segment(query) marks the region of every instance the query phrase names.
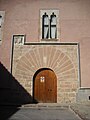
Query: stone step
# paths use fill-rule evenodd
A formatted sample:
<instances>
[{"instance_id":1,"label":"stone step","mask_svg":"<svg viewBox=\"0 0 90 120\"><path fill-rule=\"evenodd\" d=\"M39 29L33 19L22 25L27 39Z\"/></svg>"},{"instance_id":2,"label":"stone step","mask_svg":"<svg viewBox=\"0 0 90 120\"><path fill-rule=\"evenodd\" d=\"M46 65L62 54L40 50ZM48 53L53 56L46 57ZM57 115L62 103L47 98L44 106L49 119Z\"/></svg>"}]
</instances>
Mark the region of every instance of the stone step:
<instances>
[{"instance_id":1,"label":"stone step","mask_svg":"<svg viewBox=\"0 0 90 120\"><path fill-rule=\"evenodd\" d=\"M21 109L22 108L69 108L69 104L64 104L52 103L39 103L37 104L30 104L22 105Z\"/></svg>"}]
</instances>

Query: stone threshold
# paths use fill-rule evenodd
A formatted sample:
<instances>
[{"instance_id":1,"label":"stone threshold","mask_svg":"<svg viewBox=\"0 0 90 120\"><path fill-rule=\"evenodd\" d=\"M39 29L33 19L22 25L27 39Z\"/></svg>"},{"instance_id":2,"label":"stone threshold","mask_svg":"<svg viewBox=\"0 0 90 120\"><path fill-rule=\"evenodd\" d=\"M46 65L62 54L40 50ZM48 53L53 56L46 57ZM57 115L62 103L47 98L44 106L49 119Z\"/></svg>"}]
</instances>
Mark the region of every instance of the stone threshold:
<instances>
[{"instance_id":1,"label":"stone threshold","mask_svg":"<svg viewBox=\"0 0 90 120\"><path fill-rule=\"evenodd\" d=\"M21 108L69 108L69 104L65 104L53 103L39 103L35 104L30 104L22 105Z\"/></svg>"}]
</instances>

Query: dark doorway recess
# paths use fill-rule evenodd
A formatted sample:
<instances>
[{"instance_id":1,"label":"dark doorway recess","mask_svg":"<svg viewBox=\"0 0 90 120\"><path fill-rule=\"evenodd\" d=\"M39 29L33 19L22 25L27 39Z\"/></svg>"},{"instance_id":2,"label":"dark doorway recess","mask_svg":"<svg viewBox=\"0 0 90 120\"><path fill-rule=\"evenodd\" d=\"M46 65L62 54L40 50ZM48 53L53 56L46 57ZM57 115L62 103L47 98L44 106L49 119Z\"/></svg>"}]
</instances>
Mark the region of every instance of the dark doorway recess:
<instances>
[{"instance_id":1,"label":"dark doorway recess","mask_svg":"<svg viewBox=\"0 0 90 120\"><path fill-rule=\"evenodd\" d=\"M34 102L37 101L35 102L48 103L56 103L57 101L57 78L53 70L48 68L42 68L38 70L37 70L35 74L34 73L33 82L33 96Z\"/></svg>"}]
</instances>

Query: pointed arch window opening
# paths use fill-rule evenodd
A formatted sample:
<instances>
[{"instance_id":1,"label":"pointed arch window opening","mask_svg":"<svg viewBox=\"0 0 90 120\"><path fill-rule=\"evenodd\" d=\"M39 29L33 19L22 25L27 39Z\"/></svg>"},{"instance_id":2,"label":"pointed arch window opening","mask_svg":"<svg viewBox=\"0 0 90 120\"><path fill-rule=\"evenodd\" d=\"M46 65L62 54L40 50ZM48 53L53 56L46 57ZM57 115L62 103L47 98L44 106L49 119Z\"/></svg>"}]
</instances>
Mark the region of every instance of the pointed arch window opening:
<instances>
[{"instance_id":1,"label":"pointed arch window opening","mask_svg":"<svg viewBox=\"0 0 90 120\"><path fill-rule=\"evenodd\" d=\"M57 31L56 24L56 14L55 16L54 11L50 17L50 38L55 39L57 35L56 36Z\"/></svg>"},{"instance_id":2,"label":"pointed arch window opening","mask_svg":"<svg viewBox=\"0 0 90 120\"><path fill-rule=\"evenodd\" d=\"M47 14L46 13L43 15L42 22L42 38L44 39L49 37L49 33L48 35L49 31L49 18Z\"/></svg>"},{"instance_id":3,"label":"pointed arch window opening","mask_svg":"<svg viewBox=\"0 0 90 120\"><path fill-rule=\"evenodd\" d=\"M0 14L0 27L1 29L2 21L2 16Z\"/></svg>"},{"instance_id":4,"label":"pointed arch window opening","mask_svg":"<svg viewBox=\"0 0 90 120\"><path fill-rule=\"evenodd\" d=\"M0 43L2 40L2 16L0 14Z\"/></svg>"},{"instance_id":5,"label":"pointed arch window opening","mask_svg":"<svg viewBox=\"0 0 90 120\"><path fill-rule=\"evenodd\" d=\"M46 12L45 12L42 18L42 39L56 39L57 37L57 25L56 27L57 22L56 15L55 16L54 11L49 17Z\"/></svg>"},{"instance_id":6,"label":"pointed arch window opening","mask_svg":"<svg viewBox=\"0 0 90 120\"><path fill-rule=\"evenodd\" d=\"M3 33L4 25L4 21L5 11L0 11L0 45L2 43Z\"/></svg>"}]
</instances>

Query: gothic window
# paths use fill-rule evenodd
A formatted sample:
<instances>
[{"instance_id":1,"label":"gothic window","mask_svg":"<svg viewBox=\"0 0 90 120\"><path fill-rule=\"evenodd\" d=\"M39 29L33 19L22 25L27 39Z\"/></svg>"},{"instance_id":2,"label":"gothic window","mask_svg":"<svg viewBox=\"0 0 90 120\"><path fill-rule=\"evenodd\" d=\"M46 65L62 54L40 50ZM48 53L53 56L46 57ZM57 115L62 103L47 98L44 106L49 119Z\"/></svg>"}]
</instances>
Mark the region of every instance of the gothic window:
<instances>
[{"instance_id":1,"label":"gothic window","mask_svg":"<svg viewBox=\"0 0 90 120\"><path fill-rule=\"evenodd\" d=\"M47 14L45 13L42 18L42 38L44 39L49 37L49 19Z\"/></svg>"},{"instance_id":2,"label":"gothic window","mask_svg":"<svg viewBox=\"0 0 90 120\"><path fill-rule=\"evenodd\" d=\"M50 10L42 10L41 13L41 35L40 35L42 40L57 40L58 38L58 28L57 30L58 26L57 28L58 22L58 12L59 14L58 10L52 10L54 11Z\"/></svg>"},{"instance_id":3,"label":"gothic window","mask_svg":"<svg viewBox=\"0 0 90 120\"><path fill-rule=\"evenodd\" d=\"M0 43L2 41L2 37L3 29L4 18L5 12L4 11L0 11Z\"/></svg>"},{"instance_id":4,"label":"gothic window","mask_svg":"<svg viewBox=\"0 0 90 120\"><path fill-rule=\"evenodd\" d=\"M0 42L2 40L1 36L1 32L2 24L2 16L0 14Z\"/></svg>"},{"instance_id":5,"label":"gothic window","mask_svg":"<svg viewBox=\"0 0 90 120\"><path fill-rule=\"evenodd\" d=\"M2 20L2 16L0 14L0 27L1 29Z\"/></svg>"},{"instance_id":6,"label":"gothic window","mask_svg":"<svg viewBox=\"0 0 90 120\"><path fill-rule=\"evenodd\" d=\"M50 38L54 39L57 38L57 34L56 21L56 15L54 15L54 11L50 17Z\"/></svg>"}]
</instances>

